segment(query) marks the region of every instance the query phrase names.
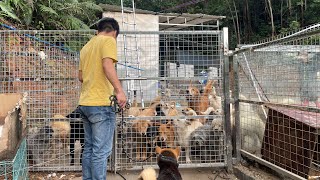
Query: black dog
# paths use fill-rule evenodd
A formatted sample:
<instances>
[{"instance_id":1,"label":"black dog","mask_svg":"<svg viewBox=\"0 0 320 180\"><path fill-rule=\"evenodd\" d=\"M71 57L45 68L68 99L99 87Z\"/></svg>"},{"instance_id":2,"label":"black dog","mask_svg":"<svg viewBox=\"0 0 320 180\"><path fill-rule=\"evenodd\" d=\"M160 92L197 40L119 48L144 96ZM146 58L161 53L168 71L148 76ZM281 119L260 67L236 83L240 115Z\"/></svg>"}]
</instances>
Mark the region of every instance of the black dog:
<instances>
[{"instance_id":1,"label":"black dog","mask_svg":"<svg viewBox=\"0 0 320 180\"><path fill-rule=\"evenodd\" d=\"M178 159L180 155L180 148L173 149L169 148L162 149L158 147L156 147L156 150L155 150L158 155L157 159L157 163L160 169L159 170L159 174L157 178L159 180L182 180L182 177L178 169L179 164L178 163Z\"/></svg>"},{"instance_id":2,"label":"black dog","mask_svg":"<svg viewBox=\"0 0 320 180\"><path fill-rule=\"evenodd\" d=\"M81 147L80 164L82 164L82 155L84 147L84 131L83 122L75 119L77 119L81 118L81 115L78 109L78 108L65 117L70 118L71 118L70 123L71 128L70 135L70 152L71 160L70 164L73 165L74 165L74 149L76 140L79 140L80 142Z\"/></svg>"},{"instance_id":3,"label":"black dog","mask_svg":"<svg viewBox=\"0 0 320 180\"><path fill-rule=\"evenodd\" d=\"M53 133L54 133L53 129L49 126L42 126L39 131L34 134L31 134L29 138L27 139L28 143L29 159L32 164L36 164L41 165L45 162L45 158L46 152L47 151L50 149L50 138L51 138Z\"/></svg>"}]
</instances>

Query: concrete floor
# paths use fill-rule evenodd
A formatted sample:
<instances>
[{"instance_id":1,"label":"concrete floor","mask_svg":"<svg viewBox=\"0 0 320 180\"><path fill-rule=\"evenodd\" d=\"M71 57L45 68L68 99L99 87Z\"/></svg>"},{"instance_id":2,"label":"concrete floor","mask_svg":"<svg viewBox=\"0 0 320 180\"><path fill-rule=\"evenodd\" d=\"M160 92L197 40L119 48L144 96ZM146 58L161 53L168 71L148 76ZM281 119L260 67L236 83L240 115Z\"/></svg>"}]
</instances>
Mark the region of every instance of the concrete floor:
<instances>
[{"instance_id":1,"label":"concrete floor","mask_svg":"<svg viewBox=\"0 0 320 180\"><path fill-rule=\"evenodd\" d=\"M210 180L217 179L215 180L230 179L238 179L232 174L226 174L224 170L217 171L217 168L215 172L212 168L191 168L189 169L180 169L180 172L182 176L183 180ZM120 174L127 180L136 180L139 175L141 171L119 171ZM114 180L123 180L123 179L120 175L112 173L108 173L107 178L107 179ZM73 179L74 180L82 180L81 176ZM156 169L157 173L159 172Z\"/></svg>"},{"instance_id":2,"label":"concrete floor","mask_svg":"<svg viewBox=\"0 0 320 180\"><path fill-rule=\"evenodd\" d=\"M183 180L237 180L238 178L233 174L227 174L224 169L210 168L181 168L180 170ZM254 166L248 166L248 167L240 165L234 166L234 171L241 179L274 180L280 180L280 178L261 169ZM29 179L32 180L82 180L81 172L29 172ZM142 170L135 171L131 170L129 171L118 171L124 178L122 178L119 174L115 174L111 172L108 172L107 180L136 180ZM158 174L158 170L157 171Z\"/></svg>"}]
</instances>

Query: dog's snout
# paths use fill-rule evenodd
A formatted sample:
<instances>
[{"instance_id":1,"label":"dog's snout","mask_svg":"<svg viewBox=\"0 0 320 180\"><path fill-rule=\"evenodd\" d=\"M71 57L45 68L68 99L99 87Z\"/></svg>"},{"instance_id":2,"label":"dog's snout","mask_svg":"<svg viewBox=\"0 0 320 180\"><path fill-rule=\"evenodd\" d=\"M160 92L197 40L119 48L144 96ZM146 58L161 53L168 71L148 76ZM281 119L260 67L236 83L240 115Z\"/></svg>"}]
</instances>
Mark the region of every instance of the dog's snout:
<instances>
[{"instance_id":1,"label":"dog's snout","mask_svg":"<svg viewBox=\"0 0 320 180\"><path fill-rule=\"evenodd\" d=\"M143 132L142 135L145 136L148 134L145 132Z\"/></svg>"}]
</instances>

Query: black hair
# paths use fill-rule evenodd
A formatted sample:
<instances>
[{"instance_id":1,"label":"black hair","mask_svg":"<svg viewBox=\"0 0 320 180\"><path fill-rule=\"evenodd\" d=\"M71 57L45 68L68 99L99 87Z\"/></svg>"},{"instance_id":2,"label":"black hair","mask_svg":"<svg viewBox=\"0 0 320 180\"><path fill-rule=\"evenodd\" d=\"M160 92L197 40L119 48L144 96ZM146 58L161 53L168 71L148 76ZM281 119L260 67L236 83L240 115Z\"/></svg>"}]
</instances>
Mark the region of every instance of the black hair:
<instances>
[{"instance_id":1,"label":"black hair","mask_svg":"<svg viewBox=\"0 0 320 180\"><path fill-rule=\"evenodd\" d=\"M119 32L119 25L117 21L113 18L107 17L105 17L100 20L99 21L97 25L97 28L98 32L103 32L103 31L107 32L107 33L112 31L116 31L116 37L118 36Z\"/></svg>"}]
</instances>

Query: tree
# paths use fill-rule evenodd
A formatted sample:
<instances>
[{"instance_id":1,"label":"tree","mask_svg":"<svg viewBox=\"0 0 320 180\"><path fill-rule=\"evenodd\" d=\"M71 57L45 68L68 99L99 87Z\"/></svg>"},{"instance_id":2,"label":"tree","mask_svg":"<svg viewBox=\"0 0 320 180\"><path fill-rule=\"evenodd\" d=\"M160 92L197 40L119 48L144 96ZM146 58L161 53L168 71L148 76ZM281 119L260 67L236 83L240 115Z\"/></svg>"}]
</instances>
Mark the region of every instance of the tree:
<instances>
[{"instance_id":1,"label":"tree","mask_svg":"<svg viewBox=\"0 0 320 180\"><path fill-rule=\"evenodd\" d=\"M43 0L38 1L35 5L36 9L34 19L34 21L38 23L38 29L59 29L63 30L64 29L89 29L88 24L94 22L97 18L95 12L102 12L102 8L91 1L69 0L55 0L53 1Z\"/></svg>"}]
</instances>

